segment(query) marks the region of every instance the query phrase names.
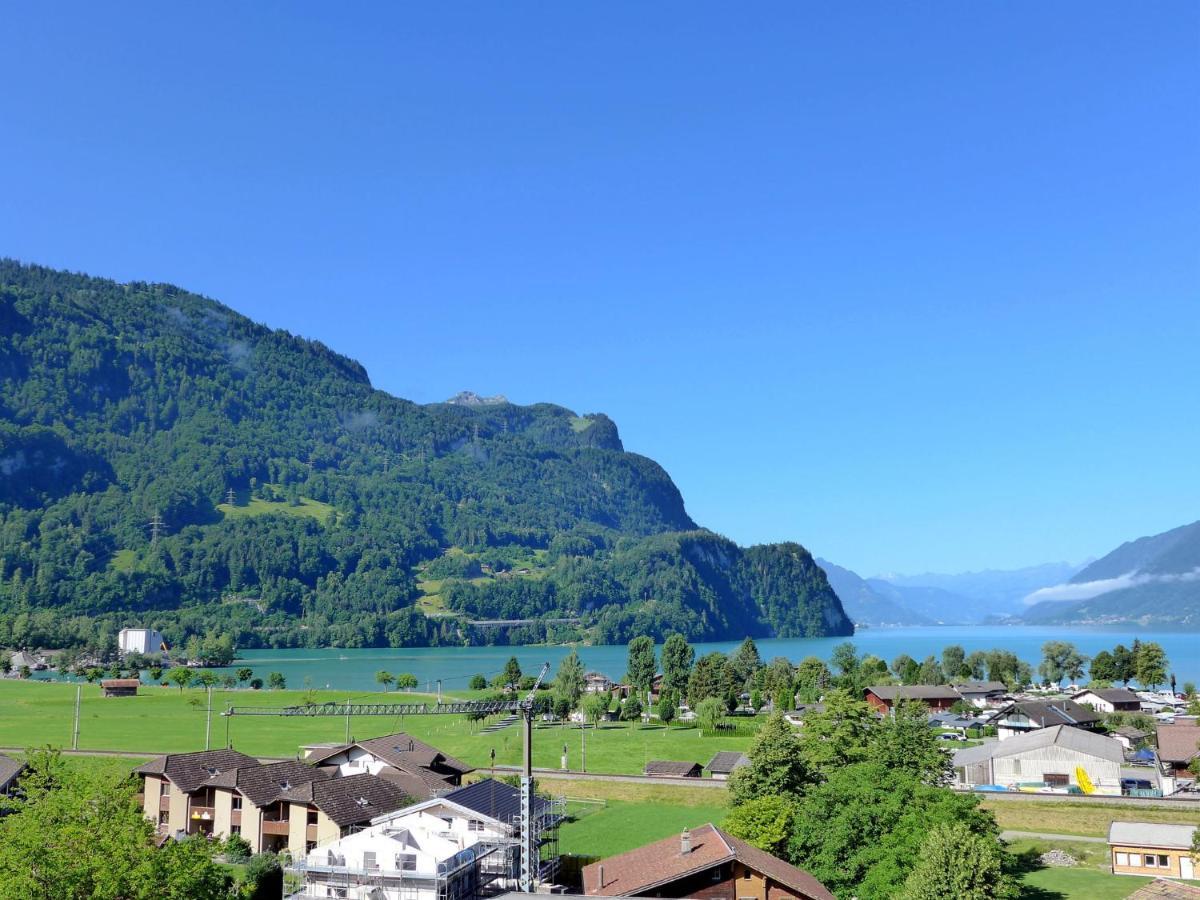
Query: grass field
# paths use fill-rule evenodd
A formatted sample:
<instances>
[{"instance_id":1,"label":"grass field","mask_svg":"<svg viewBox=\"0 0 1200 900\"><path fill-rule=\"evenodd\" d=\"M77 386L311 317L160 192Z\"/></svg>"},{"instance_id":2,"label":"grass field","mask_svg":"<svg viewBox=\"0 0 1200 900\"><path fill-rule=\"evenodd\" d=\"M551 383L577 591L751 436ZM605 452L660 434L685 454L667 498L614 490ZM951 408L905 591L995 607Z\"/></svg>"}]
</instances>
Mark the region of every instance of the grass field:
<instances>
[{"instance_id":1,"label":"grass field","mask_svg":"<svg viewBox=\"0 0 1200 900\"><path fill-rule=\"evenodd\" d=\"M98 686L83 684L82 689L79 748L144 752L183 752L205 748L205 693L197 689L146 687L134 698L101 698ZM584 743L588 772L638 774L649 759L687 760L705 763L719 750L744 749L751 743L748 731L739 735L703 736L693 727L644 727L613 724L596 729L541 727L535 729L534 765L558 769L565 744L570 768L579 770ZM257 756L293 757L303 743L343 740L346 732L345 718L220 717L218 713L229 704L277 707L301 704L309 694L303 691L215 690L213 696L211 746L225 745L226 728L235 748ZM71 684L0 679L0 747L70 746L75 685ZM488 766L493 749L497 765L517 765L521 755L521 733L515 726L490 734L480 733L486 722L473 723L460 716L411 716L399 717L361 717L351 720L351 735L362 739L403 730L479 767ZM345 701L346 693L311 691L314 701ZM425 695L391 693L386 699L397 702L429 700ZM359 696L358 700L380 701L385 695L374 693Z\"/></svg>"},{"instance_id":2,"label":"grass field","mask_svg":"<svg viewBox=\"0 0 1200 900\"><path fill-rule=\"evenodd\" d=\"M234 504L219 503L216 508L225 518L251 517L275 513L303 517L310 517L324 523L334 508L330 505L307 497L299 497L299 505L294 506L285 501L273 502L251 497L248 491L237 492ZM280 485L267 485L280 491Z\"/></svg>"},{"instance_id":3,"label":"grass field","mask_svg":"<svg viewBox=\"0 0 1200 900\"><path fill-rule=\"evenodd\" d=\"M1151 879L1134 876L1113 875L1109 870L1109 850L1106 844L1079 842L1064 842L1037 840L1012 841L1009 850L1018 856L1025 871L1021 875L1022 897L1031 900L1117 900L1128 896L1146 884ZM1035 859L1051 848L1064 850L1077 860L1079 865L1072 867L1057 867L1041 866Z\"/></svg>"},{"instance_id":4,"label":"grass field","mask_svg":"<svg viewBox=\"0 0 1200 900\"><path fill-rule=\"evenodd\" d=\"M560 852L602 858L626 851L707 823L719 824L726 813L725 805L683 806L658 803L613 800L565 825L560 829ZM568 802L571 813L588 809L586 804Z\"/></svg>"},{"instance_id":5,"label":"grass field","mask_svg":"<svg viewBox=\"0 0 1200 900\"><path fill-rule=\"evenodd\" d=\"M1050 801L984 799L980 807L992 811L1002 829L1083 836L1106 836L1111 821L1134 818L1138 821L1161 823L1196 824L1198 816L1195 810L1143 806L1133 807L1115 804L1095 804L1090 801L1074 803L1058 803Z\"/></svg>"}]
</instances>

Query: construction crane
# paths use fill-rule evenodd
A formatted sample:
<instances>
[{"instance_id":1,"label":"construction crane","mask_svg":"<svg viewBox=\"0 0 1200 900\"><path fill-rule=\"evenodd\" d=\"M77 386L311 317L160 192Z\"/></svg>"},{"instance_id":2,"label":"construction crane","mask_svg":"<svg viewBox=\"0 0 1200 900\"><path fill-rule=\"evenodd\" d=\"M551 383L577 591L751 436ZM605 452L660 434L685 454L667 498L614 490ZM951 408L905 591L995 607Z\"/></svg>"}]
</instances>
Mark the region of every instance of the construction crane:
<instances>
[{"instance_id":1,"label":"construction crane","mask_svg":"<svg viewBox=\"0 0 1200 900\"><path fill-rule=\"evenodd\" d=\"M532 771L532 727L535 696L550 669L550 662L545 662L532 687L523 699L437 702L433 704L419 703L372 703L362 704L333 702L284 707L245 707L231 706L220 715L227 717L238 715L299 717L320 717L345 716L348 724L351 716L458 715L473 714L490 715L505 712L520 712L522 721L523 762L520 779L520 797L521 859L519 885L521 892L534 893L537 873L537 847L532 825L534 786Z\"/></svg>"}]
</instances>

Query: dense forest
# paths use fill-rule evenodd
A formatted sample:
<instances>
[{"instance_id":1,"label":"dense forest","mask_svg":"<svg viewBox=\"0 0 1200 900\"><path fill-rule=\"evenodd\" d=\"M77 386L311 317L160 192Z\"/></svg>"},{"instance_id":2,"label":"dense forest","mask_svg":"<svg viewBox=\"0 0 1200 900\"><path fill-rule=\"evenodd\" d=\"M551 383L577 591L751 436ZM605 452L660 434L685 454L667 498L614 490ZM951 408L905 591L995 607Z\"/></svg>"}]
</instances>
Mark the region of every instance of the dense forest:
<instances>
[{"instance_id":1,"label":"dense forest","mask_svg":"<svg viewBox=\"0 0 1200 900\"><path fill-rule=\"evenodd\" d=\"M807 551L795 543L743 548L693 523L669 475L653 461L624 450L615 424L603 414L576 415L563 407L488 401L418 405L373 389L362 366L316 342L264 327L211 300L166 285L109 281L0 260L0 646L89 646L108 641L124 625L156 626L177 644L194 635L230 634L239 646L397 646L576 639L614 642L675 631L691 639L848 634L853 630L837 598ZM570 619L503 629L472 627L478 619Z\"/></svg>"}]
</instances>

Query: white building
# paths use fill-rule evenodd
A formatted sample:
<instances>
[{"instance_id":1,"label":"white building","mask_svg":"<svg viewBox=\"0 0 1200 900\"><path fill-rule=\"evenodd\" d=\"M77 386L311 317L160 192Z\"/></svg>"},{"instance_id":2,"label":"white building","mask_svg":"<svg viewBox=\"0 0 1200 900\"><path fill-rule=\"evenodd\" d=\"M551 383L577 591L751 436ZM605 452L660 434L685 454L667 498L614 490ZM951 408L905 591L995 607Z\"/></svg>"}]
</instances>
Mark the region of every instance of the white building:
<instances>
[{"instance_id":1,"label":"white building","mask_svg":"<svg viewBox=\"0 0 1200 900\"><path fill-rule=\"evenodd\" d=\"M119 650L120 654L135 653L146 655L164 652L166 646L161 633L154 629L136 628L125 628L120 631L118 639Z\"/></svg>"},{"instance_id":2,"label":"white building","mask_svg":"<svg viewBox=\"0 0 1200 900\"><path fill-rule=\"evenodd\" d=\"M478 896L481 890L515 890L519 874L520 798L518 789L493 779L488 779L375 819L369 828L313 849L293 866L306 880L302 892L291 896L296 900L315 898L346 898L350 900L467 900ZM535 798L533 828L539 851L541 877L548 877L557 861L556 828L562 817L561 803Z\"/></svg>"},{"instance_id":3,"label":"white building","mask_svg":"<svg viewBox=\"0 0 1200 900\"><path fill-rule=\"evenodd\" d=\"M954 683L951 686L958 691L962 698L979 708L984 708L1002 705L1008 693L1006 685L1001 681L969 681Z\"/></svg>"},{"instance_id":4,"label":"white building","mask_svg":"<svg viewBox=\"0 0 1200 900\"><path fill-rule=\"evenodd\" d=\"M958 751L953 758L956 783L960 786L999 785L1014 789L1067 792L1073 786L1087 793L1121 795L1121 768L1124 761L1123 746L1114 739L1071 726L1057 725Z\"/></svg>"}]
</instances>

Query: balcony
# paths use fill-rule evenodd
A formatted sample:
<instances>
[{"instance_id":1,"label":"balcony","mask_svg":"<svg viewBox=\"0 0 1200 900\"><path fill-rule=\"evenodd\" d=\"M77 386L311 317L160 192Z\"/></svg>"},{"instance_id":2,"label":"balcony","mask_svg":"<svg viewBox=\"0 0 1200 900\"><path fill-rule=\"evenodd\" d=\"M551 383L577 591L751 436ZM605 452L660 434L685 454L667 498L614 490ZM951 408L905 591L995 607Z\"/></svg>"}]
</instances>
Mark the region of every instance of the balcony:
<instances>
[{"instance_id":1,"label":"balcony","mask_svg":"<svg viewBox=\"0 0 1200 900\"><path fill-rule=\"evenodd\" d=\"M290 832L290 821L287 819L271 819L263 818L261 825L263 835L272 835L287 836Z\"/></svg>"}]
</instances>

